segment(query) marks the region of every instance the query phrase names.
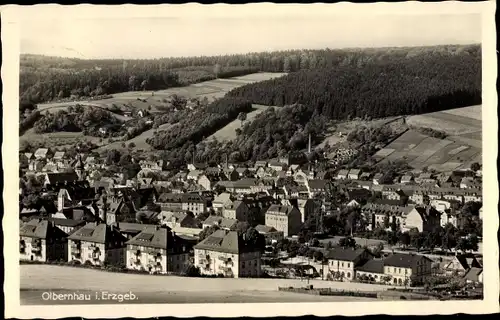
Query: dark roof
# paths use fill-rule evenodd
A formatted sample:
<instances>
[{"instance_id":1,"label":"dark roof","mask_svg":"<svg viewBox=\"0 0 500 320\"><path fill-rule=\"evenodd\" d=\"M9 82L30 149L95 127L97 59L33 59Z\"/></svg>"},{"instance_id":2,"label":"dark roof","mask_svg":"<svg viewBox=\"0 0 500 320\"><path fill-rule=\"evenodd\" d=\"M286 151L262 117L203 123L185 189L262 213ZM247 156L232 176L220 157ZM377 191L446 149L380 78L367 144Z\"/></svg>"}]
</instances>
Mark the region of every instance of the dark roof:
<instances>
[{"instance_id":1,"label":"dark roof","mask_svg":"<svg viewBox=\"0 0 500 320\"><path fill-rule=\"evenodd\" d=\"M48 218L48 221L53 222L56 226L75 227L85 225L86 222L83 220L78 220L59 218Z\"/></svg>"},{"instance_id":2,"label":"dark roof","mask_svg":"<svg viewBox=\"0 0 500 320\"><path fill-rule=\"evenodd\" d=\"M395 253L388 257L384 260L384 264L385 266L389 266L405 268L411 268L416 265L417 261L418 261L422 259L426 259L430 260L430 259L422 255L409 254Z\"/></svg>"},{"instance_id":3,"label":"dark roof","mask_svg":"<svg viewBox=\"0 0 500 320\"><path fill-rule=\"evenodd\" d=\"M67 236L63 231L55 226L47 220L38 219L34 219L21 225L20 226L20 236L30 237L34 238L45 239L63 237Z\"/></svg>"},{"instance_id":4,"label":"dark roof","mask_svg":"<svg viewBox=\"0 0 500 320\"><path fill-rule=\"evenodd\" d=\"M356 268L357 271L361 271L375 273L383 273L384 265L384 260L371 259L367 261L367 262L360 266Z\"/></svg>"},{"instance_id":5,"label":"dark roof","mask_svg":"<svg viewBox=\"0 0 500 320\"><path fill-rule=\"evenodd\" d=\"M358 249L346 248L348 249L340 248L336 248L329 250L326 255L327 259L346 261L353 261L359 257L362 253L366 251L365 249Z\"/></svg>"},{"instance_id":6,"label":"dark roof","mask_svg":"<svg viewBox=\"0 0 500 320\"><path fill-rule=\"evenodd\" d=\"M309 180L308 183L310 189L325 189L328 183L328 180L316 179L311 179L313 180Z\"/></svg>"},{"instance_id":7,"label":"dark roof","mask_svg":"<svg viewBox=\"0 0 500 320\"><path fill-rule=\"evenodd\" d=\"M456 258L463 267L466 270L473 267L478 268L482 267L481 266L473 254L460 254L462 255L457 255Z\"/></svg>"},{"instance_id":8,"label":"dark roof","mask_svg":"<svg viewBox=\"0 0 500 320\"><path fill-rule=\"evenodd\" d=\"M254 252L259 250L247 244L243 239L236 231L217 230L212 234L195 246L195 249L209 250L213 251L229 253L236 254L247 252Z\"/></svg>"},{"instance_id":9,"label":"dark roof","mask_svg":"<svg viewBox=\"0 0 500 320\"><path fill-rule=\"evenodd\" d=\"M174 236L170 229L170 228L155 226L153 227L145 228L137 235L130 240L125 243L128 245L135 245L155 248L166 249L170 249L174 248L176 242L181 239L175 236Z\"/></svg>"},{"instance_id":10,"label":"dark roof","mask_svg":"<svg viewBox=\"0 0 500 320\"><path fill-rule=\"evenodd\" d=\"M62 172L58 173L47 173L47 177L50 184L62 183L67 182L71 182L79 180L78 175L74 172Z\"/></svg>"},{"instance_id":11,"label":"dark roof","mask_svg":"<svg viewBox=\"0 0 500 320\"><path fill-rule=\"evenodd\" d=\"M182 194L170 193L162 193L159 197L157 202L162 203L181 203L182 201Z\"/></svg>"},{"instance_id":12,"label":"dark roof","mask_svg":"<svg viewBox=\"0 0 500 320\"><path fill-rule=\"evenodd\" d=\"M116 230L105 224L101 223L98 224L94 223L89 223L76 231L67 238L71 240L81 241L85 241L99 243L108 243L113 241L116 239L124 240L124 237Z\"/></svg>"},{"instance_id":13,"label":"dark roof","mask_svg":"<svg viewBox=\"0 0 500 320\"><path fill-rule=\"evenodd\" d=\"M278 231L273 227L262 225L257 225L254 229L260 233L264 233L275 232Z\"/></svg>"},{"instance_id":14,"label":"dark roof","mask_svg":"<svg viewBox=\"0 0 500 320\"><path fill-rule=\"evenodd\" d=\"M297 210L296 208L292 206L289 206L283 205L274 204L270 206L266 212L266 214L271 213L271 214L280 213L287 216L295 210Z\"/></svg>"}]
</instances>

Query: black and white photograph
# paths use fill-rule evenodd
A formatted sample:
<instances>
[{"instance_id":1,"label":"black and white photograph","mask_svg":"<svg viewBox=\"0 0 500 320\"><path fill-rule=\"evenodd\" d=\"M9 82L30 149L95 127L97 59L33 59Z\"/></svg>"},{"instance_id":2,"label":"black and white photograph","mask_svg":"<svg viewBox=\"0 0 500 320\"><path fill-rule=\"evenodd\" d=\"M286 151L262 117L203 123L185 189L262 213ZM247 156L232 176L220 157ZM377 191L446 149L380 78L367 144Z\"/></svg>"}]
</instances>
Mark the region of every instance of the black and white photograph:
<instances>
[{"instance_id":1,"label":"black and white photograph","mask_svg":"<svg viewBox=\"0 0 500 320\"><path fill-rule=\"evenodd\" d=\"M478 3L476 8L450 4L449 10L414 11L368 10L362 14L331 5L306 13L314 4L297 8L271 4L261 11L257 5L183 5L145 11L93 6L51 7L17 8L17 83L13 84L18 111L9 121L18 119L18 156L10 148L11 165L3 169L10 172L10 211L12 256L19 271L17 292L20 306L72 306L87 310L104 305L152 304L156 305L191 304L269 304L268 310L283 304L360 302L375 306L376 302L473 303L481 307L489 284L489 297L498 298L498 245L493 238L498 225L496 171L496 100L485 100L485 78L484 56L493 49L485 44L485 20L493 17L494 7ZM4 139L17 140L14 132L4 131ZM489 142L492 149L483 151L483 138ZM17 201L19 227L14 225ZM485 126L488 117L494 126Z\"/></svg>"}]
</instances>

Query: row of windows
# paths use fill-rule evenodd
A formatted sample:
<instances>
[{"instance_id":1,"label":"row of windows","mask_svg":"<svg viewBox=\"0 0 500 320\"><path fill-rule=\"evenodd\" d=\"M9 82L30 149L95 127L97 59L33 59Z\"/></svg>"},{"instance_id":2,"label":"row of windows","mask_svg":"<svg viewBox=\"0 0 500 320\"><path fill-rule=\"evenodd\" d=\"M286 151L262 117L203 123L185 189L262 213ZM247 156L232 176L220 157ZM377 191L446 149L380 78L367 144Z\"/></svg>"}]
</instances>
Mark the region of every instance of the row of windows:
<instances>
[{"instance_id":1,"label":"row of windows","mask_svg":"<svg viewBox=\"0 0 500 320\"><path fill-rule=\"evenodd\" d=\"M245 269L245 265L249 266L247 267L252 267L252 262L253 262L255 268L256 267L258 266L258 261L256 260L252 260L254 261L248 261L245 263L245 261L242 261L241 266L242 269Z\"/></svg>"},{"instance_id":2,"label":"row of windows","mask_svg":"<svg viewBox=\"0 0 500 320\"><path fill-rule=\"evenodd\" d=\"M351 263L347 262L344 265L344 262L341 262L337 261L337 267L344 267L344 266L348 268L352 267L351 266ZM333 266L335 261L333 259L330 264Z\"/></svg>"},{"instance_id":3,"label":"row of windows","mask_svg":"<svg viewBox=\"0 0 500 320\"><path fill-rule=\"evenodd\" d=\"M394 267L392 272L394 273L398 273L400 274L402 273L406 274L407 273L407 269L403 268L398 268ZM387 272L391 272L391 268L389 267L387 267Z\"/></svg>"}]
</instances>

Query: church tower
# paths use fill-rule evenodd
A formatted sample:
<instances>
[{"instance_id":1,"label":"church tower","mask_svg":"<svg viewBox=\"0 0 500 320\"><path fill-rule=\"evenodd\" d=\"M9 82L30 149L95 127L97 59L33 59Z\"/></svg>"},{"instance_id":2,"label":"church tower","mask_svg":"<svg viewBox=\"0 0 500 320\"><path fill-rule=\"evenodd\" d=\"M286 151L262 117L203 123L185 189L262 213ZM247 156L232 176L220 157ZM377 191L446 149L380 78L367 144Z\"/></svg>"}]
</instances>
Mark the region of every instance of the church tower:
<instances>
[{"instance_id":1,"label":"church tower","mask_svg":"<svg viewBox=\"0 0 500 320\"><path fill-rule=\"evenodd\" d=\"M78 159L75 165L74 169L80 181L82 181L86 179L84 164L82 160L81 154L79 154L78 157Z\"/></svg>"}]
</instances>

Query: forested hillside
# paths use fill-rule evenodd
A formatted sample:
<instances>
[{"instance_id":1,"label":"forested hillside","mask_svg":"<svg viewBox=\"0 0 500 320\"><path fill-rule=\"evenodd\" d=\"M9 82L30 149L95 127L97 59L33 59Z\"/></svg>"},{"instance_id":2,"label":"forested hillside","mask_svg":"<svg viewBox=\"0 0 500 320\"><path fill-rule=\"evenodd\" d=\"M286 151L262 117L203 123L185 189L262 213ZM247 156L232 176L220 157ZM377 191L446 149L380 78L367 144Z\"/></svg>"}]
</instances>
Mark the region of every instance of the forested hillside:
<instances>
[{"instance_id":1,"label":"forested hillside","mask_svg":"<svg viewBox=\"0 0 500 320\"><path fill-rule=\"evenodd\" d=\"M283 77L244 86L232 90L228 95L247 99L257 104L282 106L297 103L305 104L314 112L329 119L345 119L351 117L365 117L376 118L401 115L426 113L447 109L473 105L481 103L481 57L478 50L475 54L463 52L456 54L426 53L409 57L396 57L391 61L371 61L362 66L356 65L341 66L318 70L307 70L289 74Z\"/></svg>"},{"instance_id":2,"label":"forested hillside","mask_svg":"<svg viewBox=\"0 0 500 320\"><path fill-rule=\"evenodd\" d=\"M434 57L443 57L454 56L480 59L480 45L450 46L405 48L356 49L342 50L295 50L206 57L167 58L146 60L90 60L50 57L34 55L22 55L20 63L20 97L23 101L38 103L60 98L108 94L132 90L155 90L184 85L217 78L231 77L260 71L271 72L292 72L302 70L326 69L341 67L359 67L386 62L407 61L416 56Z\"/></svg>"},{"instance_id":3,"label":"forested hillside","mask_svg":"<svg viewBox=\"0 0 500 320\"><path fill-rule=\"evenodd\" d=\"M191 142L176 137L182 137L183 126L176 127L179 133L158 134L148 142L157 149L166 149L170 151L169 158L178 159L189 159L194 154L199 161L214 161L223 154L228 154L231 161L241 161L271 158L290 151L304 149L310 133L314 143L321 141L325 130L330 120L339 120L351 118L377 118L398 115L417 114L481 103L481 52L478 46L458 47L457 46L429 48L404 48L385 51L372 49L358 52L338 51L338 55L345 54L344 59L340 59L331 51L317 51L324 53L331 52L329 63L338 65L325 68L293 72L286 76L279 78L247 85L232 90L218 103L225 104L224 99L239 98L258 104L277 106L262 113L238 130L236 139L228 143L210 142L209 152L205 144L195 147L198 140ZM202 110L197 113L196 118L203 118L212 116ZM176 141L175 146L168 141ZM190 120L185 124L196 122Z\"/></svg>"},{"instance_id":4,"label":"forested hillside","mask_svg":"<svg viewBox=\"0 0 500 320\"><path fill-rule=\"evenodd\" d=\"M191 152L196 144L206 137L210 135L236 118L240 112L250 112L252 108L251 103L246 100L235 98L223 98L212 103L203 109L199 109L188 114L177 123L166 130L158 132L146 141L156 149L167 150L171 152L169 160L173 162L180 161L184 161L184 157L187 151ZM190 161L192 153L186 156L186 161Z\"/></svg>"}]
</instances>

